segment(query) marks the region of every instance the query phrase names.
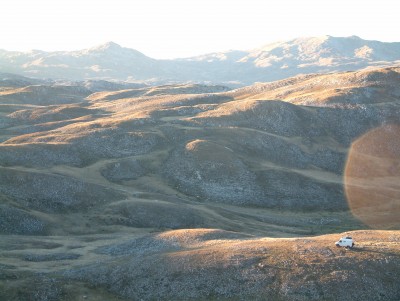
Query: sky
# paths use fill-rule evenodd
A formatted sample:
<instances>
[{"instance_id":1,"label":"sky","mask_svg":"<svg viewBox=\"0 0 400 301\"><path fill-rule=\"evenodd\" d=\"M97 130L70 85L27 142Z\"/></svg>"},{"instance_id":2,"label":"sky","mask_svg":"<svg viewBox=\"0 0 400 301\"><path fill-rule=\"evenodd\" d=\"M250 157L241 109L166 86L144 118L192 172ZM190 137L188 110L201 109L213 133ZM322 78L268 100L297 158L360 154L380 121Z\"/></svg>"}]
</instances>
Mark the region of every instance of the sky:
<instances>
[{"instance_id":1,"label":"sky","mask_svg":"<svg viewBox=\"0 0 400 301\"><path fill-rule=\"evenodd\" d=\"M400 18L398 17L399 5L397 0L243 0L1 0L0 26L1 30L0 49L23 51L38 49L48 51L85 49L111 41L126 47L135 49L150 57L159 59L185 57L233 49L238 50L250 50L273 42L301 37L329 35L337 37L356 35L364 39L391 42L400 42Z\"/></svg>"}]
</instances>

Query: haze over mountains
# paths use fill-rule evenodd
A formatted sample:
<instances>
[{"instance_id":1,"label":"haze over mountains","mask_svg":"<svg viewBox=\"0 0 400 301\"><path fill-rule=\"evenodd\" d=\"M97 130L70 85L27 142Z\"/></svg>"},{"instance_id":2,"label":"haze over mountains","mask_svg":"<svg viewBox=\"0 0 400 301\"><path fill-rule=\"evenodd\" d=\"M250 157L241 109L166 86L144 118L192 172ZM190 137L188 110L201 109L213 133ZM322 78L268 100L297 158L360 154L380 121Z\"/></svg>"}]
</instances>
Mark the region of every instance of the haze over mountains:
<instances>
[{"instance_id":1,"label":"haze over mountains","mask_svg":"<svg viewBox=\"0 0 400 301\"><path fill-rule=\"evenodd\" d=\"M195 57L170 60L158 60L150 58L136 50L124 48L112 42L92 48L78 51L64 52L48 52L37 50L33 50L29 52L20 52L0 50L0 71L41 78L54 78L75 80L94 79L107 79L153 83L190 82L220 83L242 85L281 79L299 74L355 70L371 66L386 66L400 63L400 43L385 43L377 41L367 41L355 36L343 38L339 37L323 36L319 37L302 38L270 44L248 51L241 51L233 50L224 52L207 54Z\"/></svg>"}]
</instances>

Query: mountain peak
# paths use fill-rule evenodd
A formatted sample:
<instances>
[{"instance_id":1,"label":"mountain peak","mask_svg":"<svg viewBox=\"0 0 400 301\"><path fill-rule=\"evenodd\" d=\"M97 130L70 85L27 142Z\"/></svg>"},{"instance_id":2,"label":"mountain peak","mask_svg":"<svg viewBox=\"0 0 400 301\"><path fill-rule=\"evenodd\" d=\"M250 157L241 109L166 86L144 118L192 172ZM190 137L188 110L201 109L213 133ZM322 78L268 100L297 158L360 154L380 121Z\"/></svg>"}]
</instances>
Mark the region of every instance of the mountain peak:
<instances>
[{"instance_id":1,"label":"mountain peak","mask_svg":"<svg viewBox=\"0 0 400 301\"><path fill-rule=\"evenodd\" d=\"M91 50L103 51L112 50L120 50L122 47L118 44L114 42L110 41L109 41L105 43L91 48Z\"/></svg>"},{"instance_id":2,"label":"mountain peak","mask_svg":"<svg viewBox=\"0 0 400 301\"><path fill-rule=\"evenodd\" d=\"M350 43L357 42L355 43L364 42L370 42L366 40L364 40L358 36L354 35L346 37L337 37L329 35L321 35L323 36L318 36L300 37L292 40L286 41L282 41L281 44L310 45L322 45L328 43Z\"/></svg>"}]
</instances>

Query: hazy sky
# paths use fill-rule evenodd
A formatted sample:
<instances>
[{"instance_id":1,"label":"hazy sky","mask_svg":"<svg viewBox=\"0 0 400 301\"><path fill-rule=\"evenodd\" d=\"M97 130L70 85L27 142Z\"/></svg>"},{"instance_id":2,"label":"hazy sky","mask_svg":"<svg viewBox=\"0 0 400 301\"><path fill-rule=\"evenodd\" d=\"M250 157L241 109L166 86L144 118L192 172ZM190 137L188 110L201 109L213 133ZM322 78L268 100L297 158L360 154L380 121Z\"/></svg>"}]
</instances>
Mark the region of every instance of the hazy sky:
<instances>
[{"instance_id":1,"label":"hazy sky","mask_svg":"<svg viewBox=\"0 0 400 301\"><path fill-rule=\"evenodd\" d=\"M1 0L0 26L1 30L0 49L15 50L41 49L46 50L74 50L87 48L110 41L114 41L122 46L136 49L153 58L165 58L184 57L211 52L233 49L245 50L255 48L271 42L303 36L319 36L323 35L342 36L358 35L362 38L385 41L400 41L400 19L398 15L400 5L397 0L269 0L40 0Z\"/></svg>"}]
</instances>

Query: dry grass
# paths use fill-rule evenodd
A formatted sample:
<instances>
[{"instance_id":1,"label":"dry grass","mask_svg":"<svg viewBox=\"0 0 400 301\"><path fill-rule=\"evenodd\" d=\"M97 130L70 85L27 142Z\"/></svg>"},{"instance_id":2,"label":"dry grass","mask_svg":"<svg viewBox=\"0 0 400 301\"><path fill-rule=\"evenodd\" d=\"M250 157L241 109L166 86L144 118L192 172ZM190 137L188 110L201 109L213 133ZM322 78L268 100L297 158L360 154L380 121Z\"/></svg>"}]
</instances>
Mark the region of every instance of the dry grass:
<instances>
[{"instance_id":1,"label":"dry grass","mask_svg":"<svg viewBox=\"0 0 400 301\"><path fill-rule=\"evenodd\" d=\"M322 106L341 106L370 103L377 103L390 102L396 100L396 83L399 79L399 68L386 68L384 69L379 69L354 72L350 72L319 75L304 75L271 83L259 84L252 86L238 89L227 93L237 99L278 99L299 105Z\"/></svg>"},{"instance_id":2,"label":"dry grass","mask_svg":"<svg viewBox=\"0 0 400 301\"><path fill-rule=\"evenodd\" d=\"M239 300L243 299L262 300L268 299L281 300L373 300L377 299L395 300L399 297L397 273L400 262L400 231L375 231L365 230L312 237L286 238L255 237L238 233L212 229L191 229L148 234L130 232L107 235L64 237L7 237L0 242L2 261L1 296L12 301L25 294L58 300L79 300L85 296L90 299L97 298L102 291L111 300L157 299L162 300ZM356 248L349 250L335 247L333 243L343 235L351 235L356 241ZM338 297L344 288L348 289L346 296ZM18 294L15 289L18 285Z\"/></svg>"},{"instance_id":3,"label":"dry grass","mask_svg":"<svg viewBox=\"0 0 400 301\"><path fill-rule=\"evenodd\" d=\"M399 300L397 277L399 266L399 231L352 231L369 227L350 214L343 190L342 176L350 143L362 133L398 115L398 68L370 71L324 75L311 75L224 92L220 88L189 85L151 87L96 93L86 98L85 90L41 86L2 91L0 162L0 232L0 297L6 300L79 300L83 298L98 300L214 300L337 300L341 290L349 288L348 300ZM346 232L356 238L357 248L351 250L337 249L333 243ZM373 160L371 166L382 175L397 161L393 159ZM380 181L353 184L378 188L383 182L397 188L396 177L381 177ZM395 219L391 229L399 229ZM38 103L32 95L43 97Z\"/></svg>"}]
</instances>

